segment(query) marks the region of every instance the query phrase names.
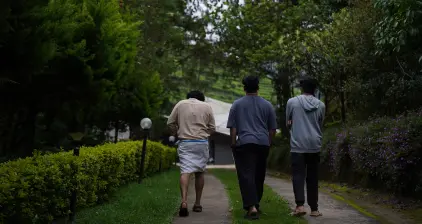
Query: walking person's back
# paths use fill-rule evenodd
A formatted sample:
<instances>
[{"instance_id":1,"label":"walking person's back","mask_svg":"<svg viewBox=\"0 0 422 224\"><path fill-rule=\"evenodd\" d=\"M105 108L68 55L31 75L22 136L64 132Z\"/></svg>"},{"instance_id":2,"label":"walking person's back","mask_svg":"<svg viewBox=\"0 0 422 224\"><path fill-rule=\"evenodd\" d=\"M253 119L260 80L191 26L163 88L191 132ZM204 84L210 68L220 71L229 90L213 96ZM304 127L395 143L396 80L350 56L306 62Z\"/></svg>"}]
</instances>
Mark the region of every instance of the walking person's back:
<instances>
[{"instance_id":1,"label":"walking person's back","mask_svg":"<svg viewBox=\"0 0 422 224\"><path fill-rule=\"evenodd\" d=\"M247 212L244 218L251 219L258 219L259 205L263 195L264 184L266 171L266 163L272 139L274 137L276 128L276 119L275 112L270 102L258 96L259 82L258 77L252 76L248 76L243 81L244 88L246 95L233 103L229 116L227 126L230 130L232 149L234 159L243 203L243 207Z\"/></svg>"},{"instance_id":2,"label":"walking person's back","mask_svg":"<svg viewBox=\"0 0 422 224\"><path fill-rule=\"evenodd\" d=\"M269 145L269 118L273 112L273 108L271 104L266 100L259 96L255 95L247 95L235 101L233 105L238 115L235 119L237 133L238 138L237 145L251 144L262 145Z\"/></svg>"},{"instance_id":3,"label":"walking person's back","mask_svg":"<svg viewBox=\"0 0 422 224\"><path fill-rule=\"evenodd\" d=\"M307 196L307 200L311 210L311 216L319 216L323 215L318 210L318 171L320 159L320 151L322 143L322 129L325 112L325 104L313 96L317 87L316 80L308 78L301 80L302 95L289 99L286 109L286 117L287 125L291 130L291 137L290 141L291 149L292 176L293 188L295 196L296 206L294 214L299 216L306 214L304 206L305 198L304 184L306 179Z\"/></svg>"},{"instance_id":4,"label":"walking person's back","mask_svg":"<svg viewBox=\"0 0 422 224\"><path fill-rule=\"evenodd\" d=\"M179 209L179 216L185 217L189 215L187 201L188 190L190 174L195 173L195 183L196 199L192 209L195 212L202 212L201 198L204 185L204 174L209 157L208 138L215 130L215 120L211 106L204 102L205 98L204 94L199 91L192 91L187 95L187 99L183 100L176 104L170 115L167 123L173 135L171 137L172 143L175 139L174 135L179 139L178 150L177 149L180 166L180 183L182 202Z\"/></svg>"},{"instance_id":5,"label":"walking person's back","mask_svg":"<svg viewBox=\"0 0 422 224\"><path fill-rule=\"evenodd\" d=\"M319 100L312 95L301 95L296 97L292 98L288 101L288 113L292 113L291 138L291 152L306 153L319 152L322 142L322 121L325 109L325 105Z\"/></svg>"}]
</instances>

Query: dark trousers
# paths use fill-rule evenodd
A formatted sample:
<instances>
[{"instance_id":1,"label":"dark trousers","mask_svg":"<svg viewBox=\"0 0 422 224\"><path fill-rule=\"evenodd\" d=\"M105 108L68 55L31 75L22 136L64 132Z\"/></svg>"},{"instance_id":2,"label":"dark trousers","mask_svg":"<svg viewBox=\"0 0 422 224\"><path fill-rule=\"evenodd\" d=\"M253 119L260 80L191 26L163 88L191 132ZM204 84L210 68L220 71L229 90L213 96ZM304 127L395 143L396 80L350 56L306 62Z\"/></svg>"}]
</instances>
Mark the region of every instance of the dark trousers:
<instances>
[{"instance_id":1,"label":"dark trousers","mask_svg":"<svg viewBox=\"0 0 422 224\"><path fill-rule=\"evenodd\" d=\"M318 171L320 159L320 153L291 153L292 171L292 176L293 188L295 196L295 201L297 206L303 206L305 202L305 191L304 193L305 181L306 179L307 203L311 207L311 211L318 211Z\"/></svg>"},{"instance_id":2,"label":"dark trousers","mask_svg":"<svg viewBox=\"0 0 422 224\"><path fill-rule=\"evenodd\" d=\"M269 151L269 147L264 145L250 144L245 144L233 149L233 155L237 172L238 180L243 202L243 208L246 210L253 206L259 209L259 204L263 195L264 184L266 172L266 163Z\"/></svg>"}]
</instances>

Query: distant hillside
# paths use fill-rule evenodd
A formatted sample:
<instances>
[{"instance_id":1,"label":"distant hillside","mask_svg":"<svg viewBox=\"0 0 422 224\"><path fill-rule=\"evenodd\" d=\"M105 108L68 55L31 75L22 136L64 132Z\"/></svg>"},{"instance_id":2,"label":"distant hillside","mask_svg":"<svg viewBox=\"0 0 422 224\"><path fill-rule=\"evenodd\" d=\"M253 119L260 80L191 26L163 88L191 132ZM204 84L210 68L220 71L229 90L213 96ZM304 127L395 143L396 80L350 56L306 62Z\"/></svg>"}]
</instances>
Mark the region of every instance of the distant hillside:
<instances>
[{"instance_id":1,"label":"distant hillside","mask_svg":"<svg viewBox=\"0 0 422 224\"><path fill-rule=\"evenodd\" d=\"M243 88L243 86L240 80L236 81L231 80L223 78L209 78L205 76L201 76L200 80L196 81L198 84L194 86L191 86L189 81L185 80L180 76L173 77L179 85L176 88L179 90L180 94L173 96L171 101L178 101L185 98L187 92L193 89L198 89L204 92L207 97L210 97L224 102L231 103L245 94ZM262 78L260 81L260 86L259 95L273 103L276 103L276 99L275 94L273 97L273 90L271 81L267 78Z\"/></svg>"},{"instance_id":2,"label":"distant hillside","mask_svg":"<svg viewBox=\"0 0 422 224\"><path fill-rule=\"evenodd\" d=\"M214 98L218 100L226 102L231 103L236 99L241 97L241 96L245 95L241 81L218 80L214 84L205 91L205 94L209 97ZM273 90L271 80L265 78L261 79L259 95L268 100L274 103L276 98L273 94Z\"/></svg>"}]
</instances>

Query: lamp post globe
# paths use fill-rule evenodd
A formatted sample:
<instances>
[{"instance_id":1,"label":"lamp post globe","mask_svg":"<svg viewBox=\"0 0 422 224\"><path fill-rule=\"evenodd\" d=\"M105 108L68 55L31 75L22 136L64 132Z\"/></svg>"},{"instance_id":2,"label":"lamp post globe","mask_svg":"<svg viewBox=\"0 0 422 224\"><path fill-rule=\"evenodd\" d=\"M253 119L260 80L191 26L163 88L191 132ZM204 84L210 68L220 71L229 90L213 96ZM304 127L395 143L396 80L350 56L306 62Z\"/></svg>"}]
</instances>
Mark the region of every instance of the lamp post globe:
<instances>
[{"instance_id":1,"label":"lamp post globe","mask_svg":"<svg viewBox=\"0 0 422 224\"><path fill-rule=\"evenodd\" d=\"M152 123L151 119L147 118L144 118L142 119L140 124L142 129L147 130L148 130L152 127Z\"/></svg>"},{"instance_id":2,"label":"lamp post globe","mask_svg":"<svg viewBox=\"0 0 422 224\"><path fill-rule=\"evenodd\" d=\"M141 155L141 162L140 173L140 177L139 182L142 183L142 179L144 175L146 151L147 140L149 132L152 126L152 122L151 119L147 118L143 118L141 121L140 125L143 130L144 130L143 145Z\"/></svg>"}]
</instances>

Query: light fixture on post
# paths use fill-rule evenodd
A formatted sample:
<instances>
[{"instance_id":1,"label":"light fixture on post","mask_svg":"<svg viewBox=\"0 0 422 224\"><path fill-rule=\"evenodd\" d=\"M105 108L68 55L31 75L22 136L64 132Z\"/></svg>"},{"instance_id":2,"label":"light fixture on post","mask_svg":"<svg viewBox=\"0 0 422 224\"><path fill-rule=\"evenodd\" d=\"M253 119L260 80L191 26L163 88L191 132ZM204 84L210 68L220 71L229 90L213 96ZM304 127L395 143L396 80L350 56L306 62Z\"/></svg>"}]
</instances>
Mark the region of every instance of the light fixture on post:
<instances>
[{"instance_id":1,"label":"light fixture on post","mask_svg":"<svg viewBox=\"0 0 422 224\"><path fill-rule=\"evenodd\" d=\"M147 118L143 118L140 124L143 131L144 136L143 137L143 144L141 158L140 177L139 181L141 184L144 173L144 166L145 162L146 150L147 139L149 134L149 130L150 130L152 126L152 122L151 119Z\"/></svg>"}]
</instances>

